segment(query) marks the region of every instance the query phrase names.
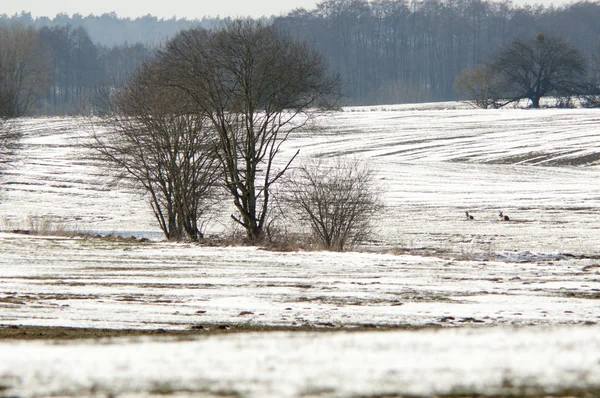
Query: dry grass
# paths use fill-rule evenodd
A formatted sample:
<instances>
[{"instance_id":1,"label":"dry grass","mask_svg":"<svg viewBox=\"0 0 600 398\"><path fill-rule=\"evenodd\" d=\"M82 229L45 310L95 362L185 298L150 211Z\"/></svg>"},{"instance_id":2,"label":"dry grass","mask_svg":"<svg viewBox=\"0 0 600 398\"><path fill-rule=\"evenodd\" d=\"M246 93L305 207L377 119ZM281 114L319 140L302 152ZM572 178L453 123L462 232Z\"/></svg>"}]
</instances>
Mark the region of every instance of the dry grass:
<instances>
[{"instance_id":1,"label":"dry grass","mask_svg":"<svg viewBox=\"0 0 600 398\"><path fill-rule=\"evenodd\" d=\"M54 216L29 216L24 220L11 220L6 217L2 218L0 231L8 232L27 235L78 238L91 239L100 239L115 242L145 242L149 240L145 238L125 237L111 234L107 235L103 235L79 231L78 226L67 220Z\"/></svg>"},{"instance_id":2,"label":"dry grass","mask_svg":"<svg viewBox=\"0 0 600 398\"><path fill-rule=\"evenodd\" d=\"M1 230L16 233L46 236L70 236L78 234L78 228L60 217L43 215L45 216L34 216L30 215L26 219L12 220L5 216L2 220L2 225Z\"/></svg>"}]
</instances>

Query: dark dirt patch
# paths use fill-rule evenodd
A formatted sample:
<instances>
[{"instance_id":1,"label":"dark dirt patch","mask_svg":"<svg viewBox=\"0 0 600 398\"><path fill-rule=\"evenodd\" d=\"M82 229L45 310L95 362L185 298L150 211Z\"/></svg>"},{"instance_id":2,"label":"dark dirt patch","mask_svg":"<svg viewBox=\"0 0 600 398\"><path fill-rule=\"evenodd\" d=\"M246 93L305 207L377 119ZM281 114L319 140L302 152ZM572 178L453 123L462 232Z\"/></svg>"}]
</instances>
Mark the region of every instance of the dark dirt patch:
<instances>
[{"instance_id":1,"label":"dark dirt patch","mask_svg":"<svg viewBox=\"0 0 600 398\"><path fill-rule=\"evenodd\" d=\"M382 298L363 298L352 296L348 297L316 296L311 297L305 296L299 296L301 297L289 299L292 302L312 302L320 304L326 304L340 306L380 306L387 305L396 306L403 305L403 302L399 300ZM411 300L415 302L420 300Z\"/></svg>"},{"instance_id":2,"label":"dark dirt patch","mask_svg":"<svg viewBox=\"0 0 600 398\"><path fill-rule=\"evenodd\" d=\"M438 248L430 247L421 247L417 248L397 248L382 250L381 253L395 255L411 255L427 257L436 257L446 259L454 258L457 254L456 250Z\"/></svg>"},{"instance_id":3,"label":"dark dirt patch","mask_svg":"<svg viewBox=\"0 0 600 398\"><path fill-rule=\"evenodd\" d=\"M600 153L590 153L592 154L583 153L579 154L580 150L572 150L559 153L531 152L512 156L508 156L486 162L487 164L530 165L557 166L569 166L573 167L578 166L590 166L597 165L600 161Z\"/></svg>"},{"instance_id":4,"label":"dark dirt patch","mask_svg":"<svg viewBox=\"0 0 600 398\"><path fill-rule=\"evenodd\" d=\"M600 300L600 292L591 291L593 292L585 291L559 291L557 295L563 297L572 298L585 299Z\"/></svg>"},{"instance_id":5,"label":"dark dirt patch","mask_svg":"<svg viewBox=\"0 0 600 398\"><path fill-rule=\"evenodd\" d=\"M9 293L10 295L0 299L0 303L17 304L24 305L31 302L48 301L78 300L82 300L99 299L100 297L96 295L72 294L46 294L42 293L34 295L27 294L21 295L17 294Z\"/></svg>"},{"instance_id":6,"label":"dark dirt patch","mask_svg":"<svg viewBox=\"0 0 600 398\"><path fill-rule=\"evenodd\" d=\"M568 398L594 398L600 396L600 387L594 386L577 388L553 389L548 389L541 386L520 386L518 387L503 387L500 392L490 393L480 393L467 391L463 392L435 394L435 397L440 398ZM424 398L430 396L399 394L395 394L360 395L355 396L352 398Z\"/></svg>"},{"instance_id":7,"label":"dark dirt patch","mask_svg":"<svg viewBox=\"0 0 600 398\"><path fill-rule=\"evenodd\" d=\"M52 339L63 340L86 339L93 339L117 337L159 336L186 336L200 334L196 331L166 331L161 329L153 330L116 330L104 329L82 328L50 327L28 326L11 326L2 325L0 328L0 340L43 340Z\"/></svg>"},{"instance_id":8,"label":"dark dirt patch","mask_svg":"<svg viewBox=\"0 0 600 398\"><path fill-rule=\"evenodd\" d=\"M584 266L582 269L583 272L587 272L600 269L600 264L591 264L593 265Z\"/></svg>"},{"instance_id":9,"label":"dark dirt patch","mask_svg":"<svg viewBox=\"0 0 600 398\"><path fill-rule=\"evenodd\" d=\"M192 326L188 329L184 330L146 329L142 330L130 329L106 329L82 328L4 325L0 325L0 341L5 340L68 340L136 337L162 337L186 339L202 336L218 335L232 333L267 332L338 332L342 331L350 332L373 331L438 329L442 325L432 324L423 326L403 325L376 325L372 324L356 325L336 325L332 323L325 324L305 324L298 326L274 326L239 324L200 324Z\"/></svg>"},{"instance_id":10,"label":"dark dirt patch","mask_svg":"<svg viewBox=\"0 0 600 398\"><path fill-rule=\"evenodd\" d=\"M26 303L26 302L15 297L11 296L10 297L0 298L0 303L3 303L17 305L25 305Z\"/></svg>"}]
</instances>

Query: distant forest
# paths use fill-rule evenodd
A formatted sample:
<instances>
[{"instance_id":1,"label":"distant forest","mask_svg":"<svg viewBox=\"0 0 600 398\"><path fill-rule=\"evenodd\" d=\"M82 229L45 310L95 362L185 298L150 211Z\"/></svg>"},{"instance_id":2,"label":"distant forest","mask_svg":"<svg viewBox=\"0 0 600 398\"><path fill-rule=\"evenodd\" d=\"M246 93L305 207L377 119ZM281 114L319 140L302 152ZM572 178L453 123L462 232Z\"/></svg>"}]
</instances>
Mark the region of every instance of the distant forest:
<instances>
[{"instance_id":1,"label":"distant forest","mask_svg":"<svg viewBox=\"0 0 600 398\"><path fill-rule=\"evenodd\" d=\"M465 68L471 68L494 56L516 38L532 40L539 31L547 36L556 35L564 38L585 54L589 61L589 70L598 76L600 47L600 2L580 2L558 8L537 6L518 7L508 1L454 0L429 0L417 1L381 0L368 2L363 0L330 0L319 4L316 10L309 11L299 10L277 20L277 24L299 38L311 41L328 59L332 68L340 73L349 103L357 105L455 100L457 96L454 86L456 76Z\"/></svg>"},{"instance_id":2,"label":"distant forest","mask_svg":"<svg viewBox=\"0 0 600 398\"><path fill-rule=\"evenodd\" d=\"M492 57L516 38L530 40L539 32L564 38L584 53L588 60L590 77L600 78L600 1L584 1L557 8L540 6L516 6L509 1L455 0L429 0L415 1L391 0L328 0L320 3L312 10L298 9L285 16L269 19L279 28L302 40L308 41L327 58L330 68L340 74L346 104L359 105L454 100L458 98L454 86L455 78L462 70L478 65ZM46 17L34 18L28 12L11 16L0 15L0 26L18 24L38 29L42 41L49 50L52 71L51 86L36 112L40 114L59 114L91 112L90 98L94 92L121 87L140 63L152 55L154 49L181 30L199 26L208 29L218 28L231 20L205 18L201 20L161 19L148 15L137 19L120 18L114 13L90 16L60 14L51 19Z\"/></svg>"},{"instance_id":3,"label":"distant forest","mask_svg":"<svg viewBox=\"0 0 600 398\"><path fill-rule=\"evenodd\" d=\"M133 19L127 18L119 18L116 13L108 13L97 16L93 15L83 16L79 14L68 15L61 13L52 18L44 17L33 18L30 12L23 12L12 16L0 15L0 23L18 23L28 26L32 26L37 29L69 26L73 29L83 28L95 44L107 47L120 46L126 44L141 44L148 47L154 47L163 43L181 30L198 27L209 29L214 29L231 21L231 18L204 18L200 20L176 19L162 19L149 15Z\"/></svg>"}]
</instances>

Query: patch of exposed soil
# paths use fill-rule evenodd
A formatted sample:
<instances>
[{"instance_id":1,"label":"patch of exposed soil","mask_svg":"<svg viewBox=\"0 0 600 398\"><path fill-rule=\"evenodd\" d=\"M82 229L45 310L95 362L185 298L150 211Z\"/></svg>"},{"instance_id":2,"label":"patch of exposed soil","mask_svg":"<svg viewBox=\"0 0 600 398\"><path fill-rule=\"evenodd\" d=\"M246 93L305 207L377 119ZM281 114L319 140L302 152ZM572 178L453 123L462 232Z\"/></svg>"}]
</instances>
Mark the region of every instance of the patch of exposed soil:
<instances>
[{"instance_id":1,"label":"patch of exposed soil","mask_svg":"<svg viewBox=\"0 0 600 398\"><path fill-rule=\"evenodd\" d=\"M503 164L512 165L516 164L525 165L562 166L592 166L597 165L600 161L600 153L587 153L579 154L580 150L577 149L560 153L530 152L529 153L507 156L492 161L484 162L490 164Z\"/></svg>"},{"instance_id":2,"label":"patch of exposed soil","mask_svg":"<svg viewBox=\"0 0 600 398\"><path fill-rule=\"evenodd\" d=\"M228 333L269 332L285 331L290 332L316 332L349 331L355 332L366 331L372 331L436 329L442 327L437 324L423 326L401 325L376 325L372 324L356 325L336 325L332 323L322 324L305 324L298 326L272 326L241 324L210 324L194 325L190 329L182 330L148 329L108 329L80 328L8 325L0 325L0 340L66 340L141 337L162 337L186 339L202 336L217 335Z\"/></svg>"}]
</instances>

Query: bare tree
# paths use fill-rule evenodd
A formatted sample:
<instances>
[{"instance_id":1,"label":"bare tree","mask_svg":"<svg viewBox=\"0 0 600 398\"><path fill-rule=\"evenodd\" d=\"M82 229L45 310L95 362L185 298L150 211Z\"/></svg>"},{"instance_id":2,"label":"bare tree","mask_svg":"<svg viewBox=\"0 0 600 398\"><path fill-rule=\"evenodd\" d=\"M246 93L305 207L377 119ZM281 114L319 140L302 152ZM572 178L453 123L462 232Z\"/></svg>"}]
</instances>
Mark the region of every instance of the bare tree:
<instances>
[{"instance_id":1,"label":"bare tree","mask_svg":"<svg viewBox=\"0 0 600 398\"><path fill-rule=\"evenodd\" d=\"M210 120L217 135L216 152L223 170L225 188L232 196L238 215L232 215L233 219L244 228L249 241L256 242L262 239L269 215L270 194L272 187L288 169L295 155L277 167L275 160L289 134L305 126L319 107L327 105L325 100L337 91L337 78L329 77L324 59L306 44L297 42L277 31L275 27L251 20L236 20L223 29L212 32L197 29L183 32L170 41L160 56L160 62L169 73L169 84L185 92L206 118Z\"/></svg>"},{"instance_id":2,"label":"bare tree","mask_svg":"<svg viewBox=\"0 0 600 398\"><path fill-rule=\"evenodd\" d=\"M284 191L284 199L300 221L307 223L316 238L324 248L332 250L343 251L348 245L356 243L369 236L372 218L384 207L378 198L379 190L375 183L375 173L365 162L354 159L342 158L328 164L320 160L315 160L294 170L287 181Z\"/></svg>"},{"instance_id":3,"label":"bare tree","mask_svg":"<svg viewBox=\"0 0 600 398\"><path fill-rule=\"evenodd\" d=\"M532 108L539 108L541 98L551 93L559 95L566 95L577 94L585 80L585 70L586 60L579 50L563 39L556 37L547 37L539 32L534 40L528 41L516 40L498 55L492 63L494 72L499 76L502 85L503 97L514 101L522 99L530 99Z\"/></svg>"},{"instance_id":4,"label":"bare tree","mask_svg":"<svg viewBox=\"0 0 600 398\"><path fill-rule=\"evenodd\" d=\"M489 65L484 65L471 69L464 69L455 80L455 87L458 93L465 95L475 106L484 109L499 107L495 83L494 75Z\"/></svg>"},{"instance_id":5,"label":"bare tree","mask_svg":"<svg viewBox=\"0 0 600 398\"><path fill-rule=\"evenodd\" d=\"M167 239L172 240L190 239L195 241L203 237L200 222L210 211L215 202L215 188L219 175L216 159L213 155L212 137L204 117L190 108L176 89L161 86L162 78L155 66L146 65L140 69L132 81L114 100L114 113L104 119L108 127L105 133L94 132L94 146L104 162L116 172L115 177L130 181L133 187L139 188L148 194L151 207L156 218Z\"/></svg>"},{"instance_id":6,"label":"bare tree","mask_svg":"<svg viewBox=\"0 0 600 398\"><path fill-rule=\"evenodd\" d=\"M48 57L41 43L38 32L31 27L27 28L17 25L12 26L0 26L0 116L9 117L16 117L24 115L33 107L42 95L50 81L48 66Z\"/></svg>"}]
</instances>

